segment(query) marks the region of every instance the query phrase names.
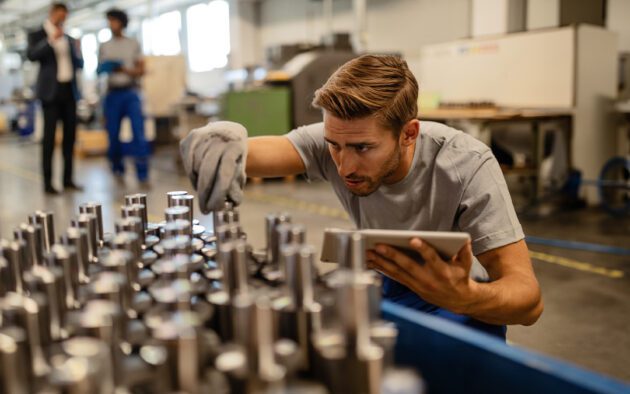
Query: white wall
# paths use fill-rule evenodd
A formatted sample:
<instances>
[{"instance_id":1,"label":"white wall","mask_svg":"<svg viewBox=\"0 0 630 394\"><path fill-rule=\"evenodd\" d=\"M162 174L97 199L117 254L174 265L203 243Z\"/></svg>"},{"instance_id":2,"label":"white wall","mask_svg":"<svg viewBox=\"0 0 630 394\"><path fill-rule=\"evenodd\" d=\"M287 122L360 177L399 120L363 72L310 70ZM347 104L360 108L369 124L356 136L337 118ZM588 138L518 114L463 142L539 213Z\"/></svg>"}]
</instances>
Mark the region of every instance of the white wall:
<instances>
[{"instance_id":1,"label":"white wall","mask_svg":"<svg viewBox=\"0 0 630 394\"><path fill-rule=\"evenodd\" d=\"M630 0L608 0L607 18L606 25L608 29L615 31L618 35L618 45L619 51L626 52L630 52Z\"/></svg>"},{"instance_id":2,"label":"white wall","mask_svg":"<svg viewBox=\"0 0 630 394\"><path fill-rule=\"evenodd\" d=\"M560 0L528 0L526 8L527 8L526 25L527 30L531 30L552 27L556 27L559 25L560 11Z\"/></svg>"},{"instance_id":3,"label":"white wall","mask_svg":"<svg viewBox=\"0 0 630 394\"><path fill-rule=\"evenodd\" d=\"M400 52L408 58L417 58L423 45L468 37L470 33L470 0L369 0L367 14L367 50L371 52ZM273 45L303 41L318 43L325 31L322 3L309 0L267 0L261 3L260 38L259 60L264 61L264 48ZM346 31L351 33L354 28L354 18L351 0L335 0L334 5L333 27L336 32Z\"/></svg>"}]
</instances>

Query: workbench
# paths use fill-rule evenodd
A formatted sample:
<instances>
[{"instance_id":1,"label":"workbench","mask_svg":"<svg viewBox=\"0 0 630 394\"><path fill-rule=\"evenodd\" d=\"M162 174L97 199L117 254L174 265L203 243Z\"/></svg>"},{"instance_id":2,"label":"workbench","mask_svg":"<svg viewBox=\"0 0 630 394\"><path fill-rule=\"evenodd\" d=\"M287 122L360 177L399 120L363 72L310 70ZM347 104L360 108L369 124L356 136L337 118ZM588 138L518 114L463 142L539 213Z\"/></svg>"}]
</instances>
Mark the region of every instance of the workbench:
<instances>
[{"instance_id":1,"label":"workbench","mask_svg":"<svg viewBox=\"0 0 630 394\"><path fill-rule=\"evenodd\" d=\"M460 127L466 132L490 146L492 134L492 128L501 125L506 125L510 123L528 123L534 136L534 143L531 149L533 161L531 166L517 168L503 169L508 172L512 171L536 179L533 183L533 197L531 203L534 203L543 196L544 191L540 169L544 156L545 135L547 131L543 129L544 124L552 122L562 125L559 132L563 134L558 137L564 139L566 150L567 169L571 167L571 158L569 146L571 138L573 113L573 109L527 109L492 107L469 108L463 107L445 108L420 108L418 116L420 120L438 121L448 124L458 122Z\"/></svg>"}]
</instances>

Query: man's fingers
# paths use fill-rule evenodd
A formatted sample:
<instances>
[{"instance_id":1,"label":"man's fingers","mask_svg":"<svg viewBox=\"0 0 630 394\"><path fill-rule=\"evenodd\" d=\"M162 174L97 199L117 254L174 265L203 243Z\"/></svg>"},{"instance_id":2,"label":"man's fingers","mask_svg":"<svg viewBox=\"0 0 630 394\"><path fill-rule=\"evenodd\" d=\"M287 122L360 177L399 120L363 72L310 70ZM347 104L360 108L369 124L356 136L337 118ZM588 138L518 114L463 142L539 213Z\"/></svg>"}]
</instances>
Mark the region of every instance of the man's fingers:
<instances>
[{"instance_id":1,"label":"man's fingers","mask_svg":"<svg viewBox=\"0 0 630 394\"><path fill-rule=\"evenodd\" d=\"M397 249L383 244L378 244L375 249L377 253L381 255L394 262L410 274L414 274L417 270L421 268L420 262L416 261L408 256Z\"/></svg>"},{"instance_id":2,"label":"man's fingers","mask_svg":"<svg viewBox=\"0 0 630 394\"><path fill-rule=\"evenodd\" d=\"M199 195L199 202L200 208L205 215L213 209L213 207L210 203L213 195L218 192L214 191L217 174L219 170L222 153L222 150L226 145L219 143L211 149L207 149L205 155L199 161L199 165L197 173L197 182L193 186L196 188Z\"/></svg>"},{"instance_id":3,"label":"man's fingers","mask_svg":"<svg viewBox=\"0 0 630 394\"><path fill-rule=\"evenodd\" d=\"M209 203L211 207L220 208L223 204L226 197L230 197L235 204L240 204L242 195L240 185L234 184L241 170L238 164L238 159L243 153L240 144L234 142L230 142L226 146L219 163L219 168L217 172L215 184ZM234 190L235 187L239 190Z\"/></svg>"},{"instance_id":4,"label":"man's fingers","mask_svg":"<svg viewBox=\"0 0 630 394\"><path fill-rule=\"evenodd\" d=\"M453 258L451 261L454 264L461 266L469 271L473 261L472 256L472 249L471 242L467 242Z\"/></svg>"},{"instance_id":5,"label":"man's fingers","mask_svg":"<svg viewBox=\"0 0 630 394\"><path fill-rule=\"evenodd\" d=\"M372 251L368 251L366 255L367 263L367 267L373 269L402 284L410 288L411 284L410 282L409 284L410 274L397 264Z\"/></svg>"},{"instance_id":6,"label":"man's fingers","mask_svg":"<svg viewBox=\"0 0 630 394\"><path fill-rule=\"evenodd\" d=\"M411 247L413 247L422 257L425 263L431 264L437 262L443 263L442 259L431 245L424 241L418 238L413 238L410 242Z\"/></svg>"}]
</instances>

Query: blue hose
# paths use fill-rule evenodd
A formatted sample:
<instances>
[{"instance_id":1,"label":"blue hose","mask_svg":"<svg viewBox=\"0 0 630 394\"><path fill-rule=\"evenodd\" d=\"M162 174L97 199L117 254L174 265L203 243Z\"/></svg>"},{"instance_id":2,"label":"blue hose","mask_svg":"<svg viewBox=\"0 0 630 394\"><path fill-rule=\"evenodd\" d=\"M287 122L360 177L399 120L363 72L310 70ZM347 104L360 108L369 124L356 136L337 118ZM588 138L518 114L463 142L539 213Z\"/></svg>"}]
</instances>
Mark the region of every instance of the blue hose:
<instances>
[{"instance_id":1,"label":"blue hose","mask_svg":"<svg viewBox=\"0 0 630 394\"><path fill-rule=\"evenodd\" d=\"M557 247L565 249L581 250L585 251L603 253L624 256L630 256L630 249L605 245L590 243L557 239L553 239L531 236L526 236L526 243Z\"/></svg>"}]
</instances>

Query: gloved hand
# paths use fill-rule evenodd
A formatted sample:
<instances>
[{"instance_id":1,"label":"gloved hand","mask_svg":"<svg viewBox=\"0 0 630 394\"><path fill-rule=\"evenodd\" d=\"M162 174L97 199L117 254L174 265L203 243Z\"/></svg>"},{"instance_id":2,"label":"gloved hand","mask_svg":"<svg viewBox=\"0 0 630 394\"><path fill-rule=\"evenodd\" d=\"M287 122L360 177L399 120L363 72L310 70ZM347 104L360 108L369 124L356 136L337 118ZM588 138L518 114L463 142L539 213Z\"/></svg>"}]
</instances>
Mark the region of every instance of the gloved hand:
<instances>
[{"instance_id":1,"label":"gloved hand","mask_svg":"<svg viewBox=\"0 0 630 394\"><path fill-rule=\"evenodd\" d=\"M192 131L180 143L180 151L183 161L184 168L193 186L198 192L200 209L204 214L223 208L226 199L238 205L242 199L242 190L246 180L245 167L247 152L247 130L240 124L227 121L212 122L205 126Z\"/></svg>"}]
</instances>

